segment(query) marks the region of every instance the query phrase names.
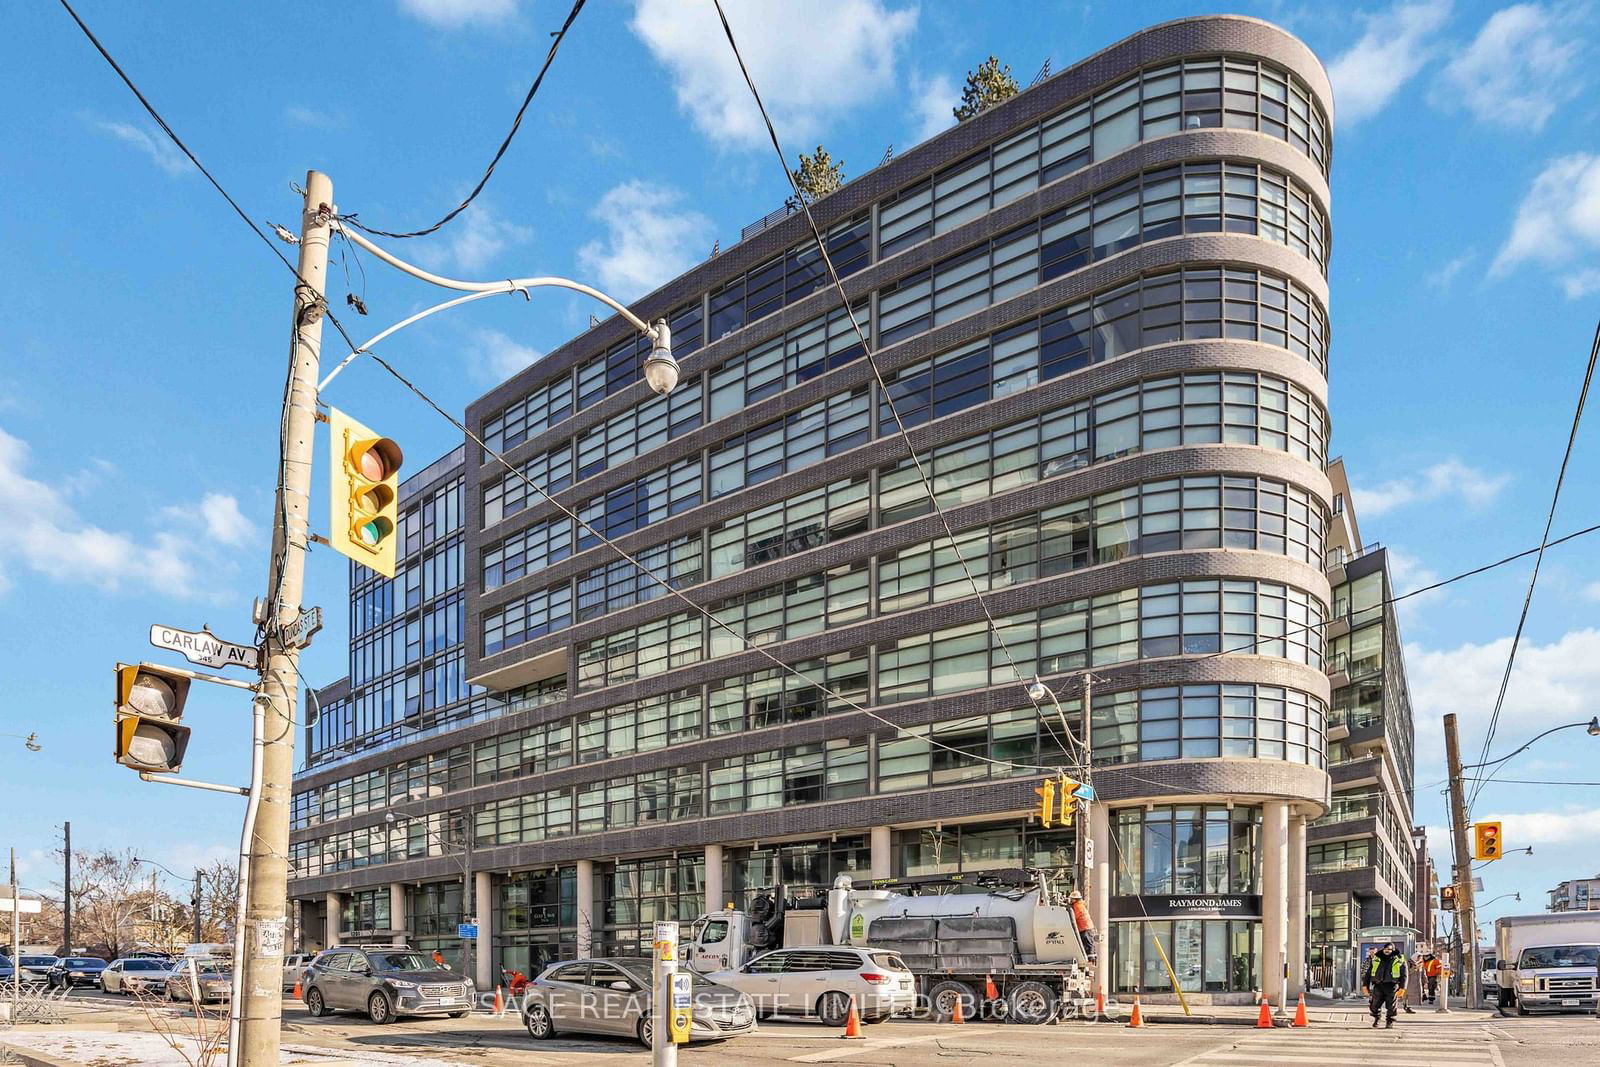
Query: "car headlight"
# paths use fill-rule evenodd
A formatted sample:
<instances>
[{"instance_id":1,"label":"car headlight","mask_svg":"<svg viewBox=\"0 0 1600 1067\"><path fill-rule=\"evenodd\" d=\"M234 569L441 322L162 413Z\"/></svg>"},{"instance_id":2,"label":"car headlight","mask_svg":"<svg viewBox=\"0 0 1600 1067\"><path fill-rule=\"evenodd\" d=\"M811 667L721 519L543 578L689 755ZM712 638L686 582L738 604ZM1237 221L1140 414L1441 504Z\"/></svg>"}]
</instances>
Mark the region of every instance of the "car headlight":
<instances>
[{"instance_id":1,"label":"car headlight","mask_svg":"<svg viewBox=\"0 0 1600 1067\"><path fill-rule=\"evenodd\" d=\"M408 990L416 990L418 987L417 983L399 980L391 980L389 984L397 989Z\"/></svg>"},{"instance_id":2,"label":"car headlight","mask_svg":"<svg viewBox=\"0 0 1600 1067\"><path fill-rule=\"evenodd\" d=\"M1536 986L1536 980L1531 978L1523 978L1518 980L1518 987L1524 990L1533 990Z\"/></svg>"}]
</instances>

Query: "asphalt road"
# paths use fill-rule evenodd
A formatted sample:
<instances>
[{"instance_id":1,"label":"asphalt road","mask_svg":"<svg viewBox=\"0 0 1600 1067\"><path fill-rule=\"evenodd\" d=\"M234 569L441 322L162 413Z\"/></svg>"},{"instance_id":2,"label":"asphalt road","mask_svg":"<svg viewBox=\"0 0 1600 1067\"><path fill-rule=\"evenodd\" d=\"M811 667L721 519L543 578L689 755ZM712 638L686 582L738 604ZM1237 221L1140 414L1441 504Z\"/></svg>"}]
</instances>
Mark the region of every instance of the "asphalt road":
<instances>
[{"instance_id":1,"label":"asphalt road","mask_svg":"<svg viewBox=\"0 0 1600 1067\"><path fill-rule=\"evenodd\" d=\"M1310 1067L1375 1064L1410 1067L1548 1067L1552 1064L1600 1064L1600 1018L1579 1015L1521 1018L1458 1011L1446 1017L1427 1012L1404 1017L1394 1030L1373 1030L1355 1014L1303 1030L1259 1031L1246 1026L1166 1024L1135 1030L1116 1024L1067 1023L1040 1027L986 1024L953 1025L897 1020L865 1028L865 1040L843 1041L835 1030L810 1021L789 1019L765 1020L755 1034L726 1042L689 1047L681 1052L683 1067L732 1067L751 1064L843 1063L887 1067L921 1067L961 1062L1030 1067L1083 1064L1135 1067ZM541 1043L528 1036L513 1012L501 1017L479 1014L465 1019L425 1018L378 1026L359 1016L341 1013L319 1020L310 1018L299 1003L285 999L284 1043L353 1053L378 1052L492 1067L597 1067L648 1062L647 1054L630 1040L563 1037ZM137 1026L142 1014L129 999L86 992L73 995L90 1016L110 1012Z\"/></svg>"}]
</instances>

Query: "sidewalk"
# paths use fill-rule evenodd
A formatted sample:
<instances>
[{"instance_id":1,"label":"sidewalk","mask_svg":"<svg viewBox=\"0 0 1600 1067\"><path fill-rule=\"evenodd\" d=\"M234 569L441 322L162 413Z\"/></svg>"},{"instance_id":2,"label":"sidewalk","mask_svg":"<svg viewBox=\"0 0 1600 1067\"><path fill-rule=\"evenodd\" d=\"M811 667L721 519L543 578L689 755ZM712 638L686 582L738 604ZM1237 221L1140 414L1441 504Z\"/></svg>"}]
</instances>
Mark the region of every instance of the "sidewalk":
<instances>
[{"instance_id":1,"label":"sidewalk","mask_svg":"<svg viewBox=\"0 0 1600 1067\"><path fill-rule=\"evenodd\" d=\"M1210 1005L1192 1008L1187 1016L1176 1003L1141 1007L1142 1018L1148 1023L1165 1023L1255 1026L1259 1018L1259 1005ZM1335 999L1308 993L1306 1001L1309 1026L1328 1025L1347 1026L1357 1022L1371 1024L1366 998L1350 997ZM1458 997L1453 999L1450 1012L1439 1012L1433 1004L1417 1006L1412 1014L1401 1013L1397 1018L1397 1025L1439 1024L1454 1022L1482 1023L1498 1017L1494 1009L1468 1011ZM1286 1014L1278 1013L1274 1004L1273 1018L1276 1026L1288 1026L1294 1017L1297 1002L1292 1001ZM1119 1013L1124 1019L1131 1008L1131 1002L1121 1003Z\"/></svg>"}]
</instances>

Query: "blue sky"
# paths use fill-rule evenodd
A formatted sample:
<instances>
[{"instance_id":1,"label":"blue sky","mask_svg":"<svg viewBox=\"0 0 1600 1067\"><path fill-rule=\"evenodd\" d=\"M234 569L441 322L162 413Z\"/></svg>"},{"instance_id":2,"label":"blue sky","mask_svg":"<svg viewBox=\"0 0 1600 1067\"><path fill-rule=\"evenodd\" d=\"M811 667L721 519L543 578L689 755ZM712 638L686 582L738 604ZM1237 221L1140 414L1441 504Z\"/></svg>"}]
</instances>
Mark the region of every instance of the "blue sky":
<instances>
[{"instance_id":1,"label":"blue sky","mask_svg":"<svg viewBox=\"0 0 1600 1067\"><path fill-rule=\"evenodd\" d=\"M50 881L60 822L72 819L79 847L131 846L178 869L236 849L240 805L228 798L145 784L110 760L110 666L157 655L145 642L153 621L247 639L250 600L262 591L290 291L284 270L164 140L59 8L35 3L11 12L15 48L0 70L8 143L0 158L0 635L0 733L40 733L41 754L0 736L0 807L30 884ZM1502 4L1437 1L1387 6L1238 4L1299 34L1329 66L1337 86L1332 267L1334 453L1346 457L1364 535L1392 548L1403 590L1537 544L1600 301L1600 106L1590 63L1600 24L1592 3ZM387 230L431 223L472 186L569 6L560 0L376 0L290 16L271 5L81 3L84 18L253 217L293 224L306 169L331 173L339 207ZM405 249L438 271L469 277L564 273L632 298L693 264L784 200L784 185L705 6L685 0L592 0L578 20L518 138L478 205L441 234ZM790 154L823 142L853 175L945 128L963 74L993 52L1027 82L1048 58L1058 70L1145 25L1205 10L1172 3L993 5L844 0L812 5L731 5L731 16ZM1478 751L1529 570L1523 562L1409 603L1402 615L1418 722L1418 821L1442 826L1440 714L1461 715L1467 752ZM1545 564L1495 750L1600 710L1600 536L1553 550ZM584 326L591 308L576 296L480 302L397 337L387 355L455 409ZM1506 818L1507 847L1535 846L1486 872L1487 895L1517 891L1535 908L1559 878L1594 875L1600 789L1490 785L1474 814ZM457 443L452 430L372 366L355 366L325 398L401 439L413 469ZM246 774L248 705L232 691L195 691L188 775L237 781ZM344 561L324 550L308 564L308 600L330 610L302 669L319 683L344 674ZM1511 762L1505 778L1594 781L1600 742L1574 729ZM1574 456L1556 532L1600 522L1600 450L1592 412ZM349 268L376 330L439 297L371 262Z\"/></svg>"}]
</instances>

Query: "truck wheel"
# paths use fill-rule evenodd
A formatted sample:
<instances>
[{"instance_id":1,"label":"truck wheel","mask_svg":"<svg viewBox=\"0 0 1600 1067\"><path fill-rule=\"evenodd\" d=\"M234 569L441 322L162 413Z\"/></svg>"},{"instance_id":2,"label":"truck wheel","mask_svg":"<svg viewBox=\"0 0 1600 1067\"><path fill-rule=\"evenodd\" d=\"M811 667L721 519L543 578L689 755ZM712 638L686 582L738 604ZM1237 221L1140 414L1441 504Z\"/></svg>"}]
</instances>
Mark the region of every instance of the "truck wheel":
<instances>
[{"instance_id":1,"label":"truck wheel","mask_svg":"<svg viewBox=\"0 0 1600 1067\"><path fill-rule=\"evenodd\" d=\"M1055 993L1047 984L1029 979L1013 986L1007 996L1010 1020L1021 1024L1036 1025L1048 1022L1055 1014L1057 1007L1057 998Z\"/></svg>"},{"instance_id":2,"label":"truck wheel","mask_svg":"<svg viewBox=\"0 0 1600 1067\"><path fill-rule=\"evenodd\" d=\"M946 980L935 983L929 990L929 1002L934 1021L947 1022L953 1018L956 1002L960 1000L964 1019L974 1019L977 1000L973 989L965 983L952 980Z\"/></svg>"}]
</instances>

